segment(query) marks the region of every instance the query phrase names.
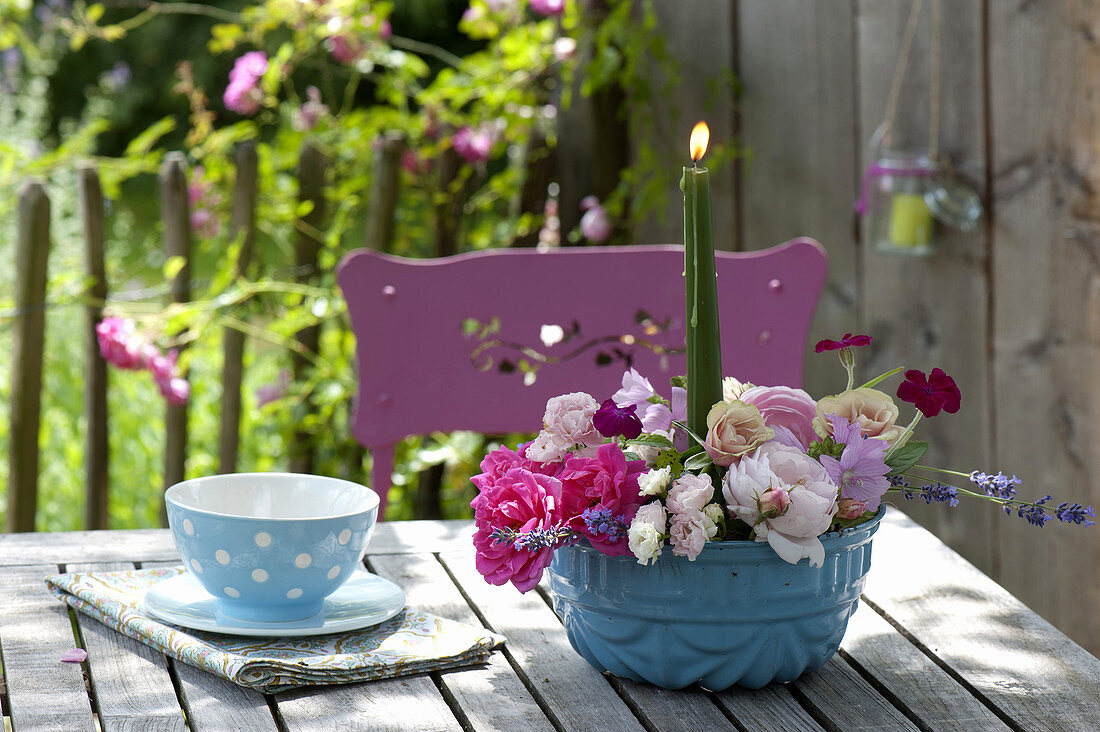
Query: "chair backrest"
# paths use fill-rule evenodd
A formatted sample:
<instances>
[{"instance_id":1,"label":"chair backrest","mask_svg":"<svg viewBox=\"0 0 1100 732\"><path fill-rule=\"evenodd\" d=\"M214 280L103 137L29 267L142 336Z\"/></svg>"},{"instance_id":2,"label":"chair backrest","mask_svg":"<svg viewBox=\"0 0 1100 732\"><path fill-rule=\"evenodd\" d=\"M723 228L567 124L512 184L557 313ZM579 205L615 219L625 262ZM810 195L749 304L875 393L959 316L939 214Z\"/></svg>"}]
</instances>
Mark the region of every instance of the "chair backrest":
<instances>
[{"instance_id":1,"label":"chair backrest","mask_svg":"<svg viewBox=\"0 0 1100 732\"><path fill-rule=\"evenodd\" d=\"M358 391L352 418L353 435L373 452L372 486L384 499L390 485L394 442L410 434L464 429L490 433L537 432L547 399L568 392L585 391L601 402L619 388L623 372L631 365L648 378L660 394L669 395L668 378L685 372L684 342L685 300L681 245L557 249L542 253L529 249L491 250L438 259L404 259L367 250L352 252L341 264L338 274L357 340ZM803 354L811 319L826 273L825 251L812 239L797 239L761 252L717 253L719 318L722 334L723 373L762 385L801 385Z\"/></svg>"}]
</instances>

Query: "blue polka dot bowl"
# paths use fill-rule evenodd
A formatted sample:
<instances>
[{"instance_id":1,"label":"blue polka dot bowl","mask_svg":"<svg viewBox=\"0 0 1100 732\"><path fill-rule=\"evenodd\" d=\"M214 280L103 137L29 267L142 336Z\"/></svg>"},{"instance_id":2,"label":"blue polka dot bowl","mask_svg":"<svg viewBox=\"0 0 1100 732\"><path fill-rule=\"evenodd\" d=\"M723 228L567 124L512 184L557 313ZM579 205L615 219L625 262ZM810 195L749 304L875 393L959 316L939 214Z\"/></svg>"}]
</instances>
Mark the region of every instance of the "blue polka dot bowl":
<instances>
[{"instance_id":1,"label":"blue polka dot bowl","mask_svg":"<svg viewBox=\"0 0 1100 732\"><path fill-rule=\"evenodd\" d=\"M343 584L360 564L376 522L380 497L366 486L333 478L289 473L245 473L210 476L181 482L167 489L165 499L170 527L184 565L216 600L218 614L231 619L280 622L312 619L323 611L324 599Z\"/></svg>"}]
</instances>

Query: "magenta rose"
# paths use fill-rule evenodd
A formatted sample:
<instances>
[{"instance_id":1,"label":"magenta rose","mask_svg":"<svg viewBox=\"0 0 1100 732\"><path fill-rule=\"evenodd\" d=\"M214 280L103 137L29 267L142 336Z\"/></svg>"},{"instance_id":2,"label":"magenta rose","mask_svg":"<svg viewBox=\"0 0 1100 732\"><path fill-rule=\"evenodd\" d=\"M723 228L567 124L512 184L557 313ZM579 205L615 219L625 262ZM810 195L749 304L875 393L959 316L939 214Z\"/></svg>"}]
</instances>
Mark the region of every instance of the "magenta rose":
<instances>
[{"instance_id":1,"label":"magenta rose","mask_svg":"<svg viewBox=\"0 0 1100 732\"><path fill-rule=\"evenodd\" d=\"M813 428L813 420L816 415L816 402L805 390L783 386L757 386L744 391L740 397L741 401L756 406L764 417L765 424L770 428L782 427L788 429L798 440L803 450L808 449L810 443L819 439Z\"/></svg>"},{"instance_id":2,"label":"magenta rose","mask_svg":"<svg viewBox=\"0 0 1100 732\"><path fill-rule=\"evenodd\" d=\"M475 566L490 584L502 585L510 581L520 592L527 592L538 584L553 555L554 546L537 545L527 548L518 547L516 541L501 537L554 531L562 525L562 484L558 479L521 468L512 468L494 480L485 480L479 487L482 491L470 504L474 508L476 529L473 540L476 551Z\"/></svg>"},{"instance_id":3,"label":"magenta rose","mask_svg":"<svg viewBox=\"0 0 1100 732\"><path fill-rule=\"evenodd\" d=\"M643 500L650 498L639 494L638 477L648 469L642 460L627 460L616 443L608 443L599 447L595 458L572 456L566 459L564 469L561 473L563 512L570 522L570 526L585 536L598 551L613 556L630 554L626 538L610 541L607 536L595 533L586 524L582 515L587 508L600 507L614 516L621 516L628 527Z\"/></svg>"},{"instance_id":4,"label":"magenta rose","mask_svg":"<svg viewBox=\"0 0 1100 732\"><path fill-rule=\"evenodd\" d=\"M480 464L482 473L472 477L471 480L480 492L499 481L508 471L514 468L522 468L533 473L551 476L555 476L562 468L561 464L545 464L529 459L525 455L526 445L521 445L514 451L503 445L485 455Z\"/></svg>"}]
</instances>

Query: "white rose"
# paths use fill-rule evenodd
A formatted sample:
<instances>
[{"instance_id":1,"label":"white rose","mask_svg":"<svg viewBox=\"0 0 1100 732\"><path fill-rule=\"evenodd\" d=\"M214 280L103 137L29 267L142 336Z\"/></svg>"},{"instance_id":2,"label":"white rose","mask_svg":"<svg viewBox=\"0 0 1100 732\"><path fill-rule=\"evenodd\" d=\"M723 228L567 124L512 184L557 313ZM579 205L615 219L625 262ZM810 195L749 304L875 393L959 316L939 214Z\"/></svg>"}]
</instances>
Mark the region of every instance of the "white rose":
<instances>
[{"instance_id":1,"label":"white rose","mask_svg":"<svg viewBox=\"0 0 1100 732\"><path fill-rule=\"evenodd\" d=\"M664 543L663 538L666 528L667 517L664 507L658 502L652 502L641 507L636 514L628 530L628 546L630 550L638 560L639 564L648 565L657 559L662 551Z\"/></svg>"},{"instance_id":2,"label":"white rose","mask_svg":"<svg viewBox=\"0 0 1100 732\"><path fill-rule=\"evenodd\" d=\"M668 485L671 479L671 468L667 466L663 468L651 470L639 476L638 480L639 490L639 495L643 495L656 496L661 494Z\"/></svg>"}]
</instances>

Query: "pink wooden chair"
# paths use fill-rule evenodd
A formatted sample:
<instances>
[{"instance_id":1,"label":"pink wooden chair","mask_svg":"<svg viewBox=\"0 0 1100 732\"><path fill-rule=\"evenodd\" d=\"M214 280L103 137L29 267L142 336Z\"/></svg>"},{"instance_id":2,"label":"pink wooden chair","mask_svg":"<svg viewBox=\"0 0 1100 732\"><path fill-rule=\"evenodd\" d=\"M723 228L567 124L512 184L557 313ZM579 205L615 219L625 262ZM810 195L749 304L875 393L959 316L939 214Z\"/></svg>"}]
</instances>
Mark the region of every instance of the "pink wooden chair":
<instances>
[{"instance_id":1,"label":"pink wooden chair","mask_svg":"<svg viewBox=\"0 0 1100 732\"><path fill-rule=\"evenodd\" d=\"M361 249L343 260L338 275L357 339L359 389L352 419L353 434L372 451L371 487L385 500L391 482L394 444L405 436L433 431L471 430L489 433L537 432L548 397L583 390L602 402L619 388L623 372L631 365L650 380L659 392L669 395L669 377L685 373L683 248L670 245L563 249L542 253L529 249L491 250L438 259L410 260ZM826 273L825 253L817 241L800 238L765 251L717 254L717 268L724 374L763 385L801 385L804 348L811 319Z\"/></svg>"}]
</instances>

